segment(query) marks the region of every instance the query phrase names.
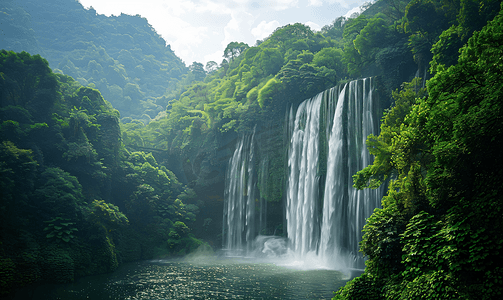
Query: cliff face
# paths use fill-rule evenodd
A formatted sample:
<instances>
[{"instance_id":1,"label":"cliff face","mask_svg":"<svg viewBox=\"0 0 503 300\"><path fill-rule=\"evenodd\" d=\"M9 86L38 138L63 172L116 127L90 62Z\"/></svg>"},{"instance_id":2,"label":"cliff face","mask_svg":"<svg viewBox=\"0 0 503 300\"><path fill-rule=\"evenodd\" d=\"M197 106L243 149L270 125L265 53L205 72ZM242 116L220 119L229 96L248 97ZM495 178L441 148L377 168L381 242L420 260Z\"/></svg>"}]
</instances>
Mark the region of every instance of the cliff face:
<instances>
[{"instance_id":1,"label":"cliff face","mask_svg":"<svg viewBox=\"0 0 503 300\"><path fill-rule=\"evenodd\" d=\"M243 135L254 135L255 145L256 150L254 164L259 173L254 175L261 178L258 183L257 201L263 199L268 201L271 208L268 212L271 217L268 233L272 235L273 229L283 222L283 216L282 205L284 189L287 135L285 133L283 118L257 124L250 132L237 133L233 132L202 135L195 137L194 141L183 149L165 153L153 153L161 163L166 163L169 169L176 173L178 177L196 192L199 199L204 202L204 207L199 214L196 229L196 234L204 234L214 247L220 248L222 244L221 236L222 232L222 218L229 163L239 140Z\"/></svg>"},{"instance_id":2,"label":"cliff face","mask_svg":"<svg viewBox=\"0 0 503 300\"><path fill-rule=\"evenodd\" d=\"M257 207L265 203L264 224L260 230L261 234L275 235L286 235L285 211L286 199L286 193L289 171L288 153L292 137L289 132L291 125L288 120L290 114L295 114L297 106L293 103L292 106L283 108L282 112L275 111L260 116L260 121L254 124L251 129L241 133L229 132L220 132L203 135L199 134L191 140L183 150L156 154L159 160L164 160L175 173L191 187L195 190L199 198L204 201L206 208L202 210L196 228L205 229L197 232L204 233L209 229L204 224L205 220L211 219L211 238L213 245L218 248L222 246L222 228L226 226L222 222L222 214L224 214L224 200L229 189L230 163L243 138L247 139L247 151L253 151L251 160L245 163L247 168L252 168L253 172L248 175L239 174L246 185L251 176L253 183L253 192L246 189L242 193L253 193ZM387 89L380 77L372 78L373 84L372 91L376 102L383 109L390 106L390 96L386 93ZM318 167L319 184L318 189L322 192L325 188L325 184L328 143L325 137L321 142L321 159ZM325 118L327 108L322 109ZM324 102L323 107L330 104ZM337 88L344 87L344 83Z\"/></svg>"}]
</instances>

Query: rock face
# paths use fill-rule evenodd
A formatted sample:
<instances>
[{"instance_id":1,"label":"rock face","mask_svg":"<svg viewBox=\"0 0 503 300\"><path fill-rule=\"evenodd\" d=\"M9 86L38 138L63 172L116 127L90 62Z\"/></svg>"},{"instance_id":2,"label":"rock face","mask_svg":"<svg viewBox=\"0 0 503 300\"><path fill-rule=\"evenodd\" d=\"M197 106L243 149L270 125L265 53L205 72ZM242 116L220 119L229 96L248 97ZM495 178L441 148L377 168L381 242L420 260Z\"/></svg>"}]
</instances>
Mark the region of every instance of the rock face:
<instances>
[{"instance_id":1,"label":"rock face","mask_svg":"<svg viewBox=\"0 0 503 300\"><path fill-rule=\"evenodd\" d=\"M254 169L258 171L253 175L254 185L257 190L255 194L256 201L268 201L267 218L269 220L263 233L268 232L272 234L277 227L282 225L284 217L281 204L283 199L286 158L286 140L283 112L280 116L262 124L257 124L251 132L241 133L211 133L194 140L185 148L181 150L155 154L156 158L174 172L182 182L193 188L204 205L201 209L196 222L195 231L196 235L200 234L210 241L213 247L220 248L222 244L222 216L226 186L226 175L229 171L229 162L235 151L236 146L244 136L250 137L253 133L254 149ZM275 207L279 209L271 209Z\"/></svg>"},{"instance_id":2,"label":"rock face","mask_svg":"<svg viewBox=\"0 0 503 300\"><path fill-rule=\"evenodd\" d=\"M298 132L294 134L295 112L305 104L294 105L275 117L255 126L253 130L240 134L228 133L202 137L198 149L192 142L191 148L176 154L178 159L169 159L169 168L182 174L181 178L187 182L204 202L205 206L201 211L199 218L200 226L205 234L210 237L215 247L251 249L254 238L260 234L287 236L295 234L292 227L287 232L288 205L288 201L298 201L298 191L294 193L292 185L292 157L292 140L295 134L305 133L307 115L299 116L300 127ZM349 161L339 163L344 169L344 179L341 185L351 189L351 172L356 172L362 165L356 162L361 155L354 151L366 151L365 140L369 133L377 134L382 107L388 107L387 98L382 92L383 88L378 78L349 82L344 92L344 84L320 94L316 107L311 109L318 111L318 118L313 124L319 132L312 142L305 141L306 145L318 145L316 161L301 162L307 153L298 153L299 164L310 165L313 169L312 197L305 197L313 200L312 237L309 242L314 248L309 251L318 251L321 238L324 202L327 185L326 180L333 181L327 178L330 152L330 137L333 131L334 116L340 93L344 93L346 100L343 108L345 116L340 122L344 128L344 138L348 139L344 144L345 150L338 155ZM358 130L369 117L373 117L371 129L364 131ZM366 216L354 216L356 224L352 227L357 231ZM364 101L369 102L369 93L372 93L374 107L362 107ZM325 241L324 247L332 248L333 239L329 238ZM346 202L351 202L349 192L341 192ZM297 176L297 181L306 181L306 175ZM325 230L329 236L332 232L325 223ZM204 226L207 220L211 218L211 226ZM232 202L240 197L245 203ZM356 109L361 116L350 115ZM297 195L288 197L289 190ZM364 164L368 164L370 158L366 157ZM349 141L350 136L358 140ZM348 240L348 236L338 238ZM372 111L362 112L363 108ZM354 238L356 245L359 238ZM360 123L355 125L347 122ZM299 189L299 182L295 184Z\"/></svg>"}]
</instances>

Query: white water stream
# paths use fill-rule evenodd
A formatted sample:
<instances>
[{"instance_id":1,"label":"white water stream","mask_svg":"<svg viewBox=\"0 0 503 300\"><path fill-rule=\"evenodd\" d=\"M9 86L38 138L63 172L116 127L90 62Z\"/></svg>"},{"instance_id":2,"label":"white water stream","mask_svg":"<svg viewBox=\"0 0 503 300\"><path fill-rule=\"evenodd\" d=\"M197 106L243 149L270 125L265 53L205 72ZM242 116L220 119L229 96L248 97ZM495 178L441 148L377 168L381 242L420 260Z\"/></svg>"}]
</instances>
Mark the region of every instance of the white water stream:
<instances>
[{"instance_id":1,"label":"white water stream","mask_svg":"<svg viewBox=\"0 0 503 300\"><path fill-rule=\"evenodd\" d=\"M369 134L378 134L381 111L373 94L372 78L353 81L342 86L337 86L301 103L294 114L291 109L287 122L289 130L288 169L286 183L285 213L287 228L287 240L276 237L263 237L258 234L260 229L255 227L256 214L255 210L254 151L254 134L242 137L237 144L235 152L229 163L225 200L223 237L225 249L232 255L252 256L258 253L268 253L283 259L333 269L364 269L364 260L358 250L365 221L379 205L384 192L383 188L359 191L352 187L352 176L372 162L372 158L368 152L365 142Z\"/></svg>"}]
</instances>

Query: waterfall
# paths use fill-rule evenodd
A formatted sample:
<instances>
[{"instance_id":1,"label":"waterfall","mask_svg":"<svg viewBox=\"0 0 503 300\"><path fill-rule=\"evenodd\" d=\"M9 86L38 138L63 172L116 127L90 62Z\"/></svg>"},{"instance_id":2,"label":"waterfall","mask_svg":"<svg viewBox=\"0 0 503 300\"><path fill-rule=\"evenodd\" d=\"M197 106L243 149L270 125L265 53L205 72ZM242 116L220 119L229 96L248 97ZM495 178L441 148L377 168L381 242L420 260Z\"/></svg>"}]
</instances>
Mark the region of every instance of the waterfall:
<instances>
[{"instance_id":1,"label":"waterfall","mask_svg":"<svg viewBox=\"0 0 503 300\"><path fill-rule=\"evenodd\" d=\"M303 102L298 108L295 116L291 115L294 124L291 136L288 163L289 171L286 208L288 236L291 249L297 257L304 258L311 254L315 254L319 262L325 266L337 268L364 268L363 257L358 251L365 221L380 204L384 189L357 191L352 185L352 175L369 165L373 161L365 145L366 137L370 134L377 135L380 121L378 103L373 95L372 79L364 79L350 82L341 87L333 88ZM324 181L318 184L322 173L322 163L324 159L326 167ZM326 147L326 157L321 156L320 147ZM318 186L323 187L323 192L318 192ZM320 119L320 115L326 115L325 120ZM326 135L318 135L323 129Z\"/></svg>"},{"instance_id":2,"label":"waterfall","mask_svg":"<svg viewBox=\"0 0 503 300\"><path fill-rule=\"evenodd\" d=\"M383 189L357 191L352 185L352 175L372 163L372 158L368 152L365 142L369 134L378 135L381 110L378 101L373 95L373 80L368 78L350 82L325 91L301 103L295 112L292 107L287 115L286 123L288 143L285 201L286 234L288 241L289 255L297 260L316 259L318 265L331 268L346 269L364 269L364 258L358 251L364 224L375 208L380 206L380 201L384 193ZM238 142L227 171L227 184L225 193L224 226L223 234L224 248L250 253L253 239L257 237L259 231L255 222L263 226L262 216L258 217L255 208L254 134L240 138ZM269 241L267 249L281 245L280 241L259 237L263 241ZM260 211L266 211L265 203L260 202ZM267 179L262 177L259 184L263 187ZM266 166L262 160L257 166Z\"/></svg>"},{"instance_id":3,"label":"waterfall","mask_svg":"<svg viewBox=\"0 0 503 300\"><path fill-rule=\"evenodd\" d=\"M232 255L243 255L247 253L251 250L252 242L256 235L255 228L255 190L256 186L254 172L254 133L250 136L242 136L239 140L233 155L229 161L226 179L226 186L224 196L223 235L223 248L227 250Z\"/></svg>"},{"instance_id":4,"label":"waterfall","mask_svg":"<svg viewBox=\"0 0 503 300\"><path fill-rule=\"evenodd\" d=\"M328 143L327 172L325 186L323 214L319 255L324 264L345 268L364 268L363 258L358 252L362 234L361 231L366 220L379 205L383 194L383 189L379 188L375 190L358 190L352 187L352 175L369 165L373 161L365 145L366 137L370 134L377 135L379 126L379 109L377 101L371 96L373 92L371 78L347 83L337 98L337 107L333 117L333 124Z\"/></svg>"},{"instance_id":5,"label":"waterfall","mask_svg":"<svg viewBox=\"0 0 503 300\"><path fill-rule=\"evenodd\" d=\"M331 225L338 224L343 224L347 223L347 216L342 208L347 205L344 201L344 193L342 192L344 187L344 179L343 142L343 117L344 99L346 95L346 86L344 86L337 99L331 130L329 130L328 141L327 170L324 195L325 199L323 207L323 212L320 249L319 254L324 260L328 260L330 256L334 255L333 259L341 260L339 250L332 254L332 249L341 242L344 231L337 231L338 227Z\"/></svg>"},{"instance_id":6,"label":"waterfall","mask_svg":"<svg viewBox=\"0 0 503 300\"><path fill-rule=\"evenodd\" d=\"M288 164L289 172L288 180L286 216L288 237L295 253L305 253L316 250L318 235L317 206L319 177L317 173L319 150L319 135L320 109L322 94L319 94L315 97L305 101L300 105L295 116L294 125L289 152Z\"/></svg>"}]
</instances>

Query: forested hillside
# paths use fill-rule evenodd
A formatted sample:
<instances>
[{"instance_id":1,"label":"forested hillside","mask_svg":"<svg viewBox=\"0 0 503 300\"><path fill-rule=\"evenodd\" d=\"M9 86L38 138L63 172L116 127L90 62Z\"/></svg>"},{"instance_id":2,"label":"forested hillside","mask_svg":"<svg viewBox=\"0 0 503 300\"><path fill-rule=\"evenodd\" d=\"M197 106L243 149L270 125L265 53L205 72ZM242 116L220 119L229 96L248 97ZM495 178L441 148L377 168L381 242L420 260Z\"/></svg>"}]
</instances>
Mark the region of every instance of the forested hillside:
<instances>
[{"instance_id":1,"label":"forested hillside","mask_svg":"<svg viewBox=\"0 0 503 300\"><path fill-rule=\"evenodd\" d=\"M165 109L168 101L176 97L176 91L181 80L189 84L194 76L187 76L188 69L147 21L139 15L134 16L124 15L108 17L97 14L94 9L85 10L78 1L46 0L42 1L20 0L8 0L0 6L0 18L7 34L0 39L0 48L16 51L27 51L32 54L40 54L49 61L51 68L70 76L86 87L90 84L99 90L110 103L121 112L121 117L133 117L147 123Z\"/></svg>"},{"instance_id":2,"label":"forested hillside","mask_svg":"<svg viewBox=\"0 0 503 300\"><path fill-rule=\"evenodd\" d=\"M127 147L143 147L168 149L170 157L169 166L197 191L224 181L225 167L231 150L226 146L236 135L256 129L260 133L268 132L261 145L262 153L269 157L268 176L272 186L265 188L262 196L270 201L281 202L284 185L284 141L283 122L286 111L325 89L361 76L380 76L381 88L379 92L384 94L404 82L412 79L419 69L408 46L410 33L404 30L405 25L397 26L397 22L406 22L391 14L379 13L370 17L364 14L352 19L338 18L318 32L314 32L308 27L299 23L277 28L269 37L253 46L236 42L229 43L224 53L225 58L219 68L211 72L201 81L186 87L184 92L167 110L168 116L150 123L146 127L136 121L123 125L124 142ZM424 59L418 56L416 62L425 65ZM381 99L387 105L387 96ZM391 6L383 5L391 11Z\"/></svg>"},{"instance_id":3,"label":"forested hillside","mask_svg":"<svg viewBox=\"0 0 503 300\"><path fill-rule=\"evenodd\" d=\"M1 197L0 290L51 279L65 283L78 276L112 271L122 262L161 256L181 255L203 244L193 233L220 248L222 212L226 169L238 136L253 133L258 144L256 154L264 163L260 170L257 200L268 202L268 228L263 234L285 235L282 203L284 199L287 136L285 118L300 102L328 88L361 77L374 77L380 105L388 108L383 115L380 134L366 139L375 163L354 175L355 188L388 187L388 193L365 227L361 250L367 258L365 273L337 292L335 299L498 299L502 293L503 277L500 260L503 237L499 230L502 224L502 129L503 19L500 0L380 0L352 18L339 17L317 32L300 23L283 26L255 45L232 41L224 51L222 63L193 63L187 68L143 17L126 15L106 17L71 0L6 0L0 7L2 28L0 60L0 176Z\"/></svg>"},{"instance_id":4,"label":"forested hillside","mask_svg":"<svg viewBox=\"0 0 503 300\"><path fill-rule=\"evenodd\" d=\"M1 192L0 229L0 293L4 294L17 287L36 282L69 282L80 276L114 271L121 262L184 254L202 245L190 232L199 209L193 191L181 184L173 173L157 163L151 153L129 152L122 145L118 111L95 89L82 86L69 76L53 73L45 59L23 52L18 54L0 50L0 188Z\"/></svg>"}]
</instances>

